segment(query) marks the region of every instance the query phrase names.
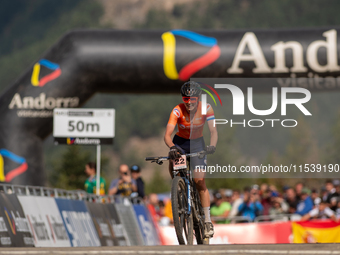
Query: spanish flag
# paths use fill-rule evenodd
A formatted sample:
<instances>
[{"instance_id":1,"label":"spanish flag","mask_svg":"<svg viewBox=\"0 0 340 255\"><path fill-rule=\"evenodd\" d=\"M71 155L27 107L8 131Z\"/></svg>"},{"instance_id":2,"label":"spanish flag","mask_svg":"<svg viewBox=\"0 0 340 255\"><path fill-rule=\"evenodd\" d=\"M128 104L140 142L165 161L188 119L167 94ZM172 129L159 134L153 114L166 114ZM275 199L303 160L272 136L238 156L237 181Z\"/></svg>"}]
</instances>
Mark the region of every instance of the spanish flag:
<instances>
[{"instance_id":1,"label":"spanish flag","mask_svg":"<svg viewBox=\"0 0 340 255\"><path fill-rule=\"evenodd\" d=\"M332 221L323 221L319 220L317 221L293 222L292 221L293 243L340 243L340 224Z\"/></svg>"}]
</instances>

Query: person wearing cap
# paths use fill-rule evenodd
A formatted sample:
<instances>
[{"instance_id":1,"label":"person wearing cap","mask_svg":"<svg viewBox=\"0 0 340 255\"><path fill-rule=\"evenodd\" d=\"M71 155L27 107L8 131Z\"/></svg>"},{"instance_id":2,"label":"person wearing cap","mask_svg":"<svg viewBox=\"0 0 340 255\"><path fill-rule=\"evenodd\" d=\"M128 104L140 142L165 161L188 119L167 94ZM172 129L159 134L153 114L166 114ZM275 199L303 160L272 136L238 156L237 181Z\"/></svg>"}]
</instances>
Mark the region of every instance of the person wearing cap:
<instances>
[{"instance_id":1,"label":"person wearing cap","mask_svg":"<svg viewBox=\"0 0 340 255\"><path fill-rule=\"evenodd\" d=\"M131 177L135 180L137 188L138 197L144 198L145 196L144 185L144 181L142 180L140 171L141 171L140 167L137 165L133 165L130 167L131 173Z\"/></svg>"},{"instance_id":2,"label":"person wearing cap","mask_svg":"<svg viewBox=\"0 0 340 255\"><path fill-rule=\"evenodd\" d=\"M298 214L302 216L308 213L312 210L314 205L312 200L310 196L311 192L308 188L304 187L301 191L301 199L297 206L296 214Z\"/></svg>"},{"instance_id":3,"label":"person wearing cap","mask_svg":"<svg viewBox=\"0 0 340 255\"><path fill-rule=\"evenodd\" d=\"M217 192L214 195L215 204L212 206L210 212L211 216L220 217L228 217L231 207L230 203L228 202L223 201L223 199L221 193ZM227 223L227 220L225 219L221 220L216 221L216 223Z\"/></svg>"},{"instance_id":4,"label":"person wearing cap","mask_svg":"<svg viewBox=\"0 0 340 255\"><path fill-rule=\"evenodd\" d=\"M326 181L325 186L325 187L327 191L327 195L323 197L323 200L329 204L331 204L332 201L331 201L335 196L335 198L339 196L339 194L337 193L332 180L330 180L330 179ZM331 207L332 210L334 210L337 208Z\"/></svg>"}]
</instances>

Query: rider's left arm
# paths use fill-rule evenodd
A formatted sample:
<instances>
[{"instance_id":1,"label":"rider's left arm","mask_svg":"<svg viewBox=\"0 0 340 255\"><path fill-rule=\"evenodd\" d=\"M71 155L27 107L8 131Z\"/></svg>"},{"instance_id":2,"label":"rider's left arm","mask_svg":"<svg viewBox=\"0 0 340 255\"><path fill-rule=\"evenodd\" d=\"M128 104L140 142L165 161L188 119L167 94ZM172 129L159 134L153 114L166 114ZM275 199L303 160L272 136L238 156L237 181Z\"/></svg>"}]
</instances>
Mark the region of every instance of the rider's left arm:
<instances>
[{"instance_id":1,"label":"rider's left arm","mask_svg":"<svg viewBox=\"0 0 340 255\"><path fill-rule=\"evenodd\" d=\"M210 145L216 147L217 142L218 138L218 133L216 127L215 125L214 127L214 120L210 120L206 123L208 123L208 125L210 133Z\"/></svg>"}]
</instances>

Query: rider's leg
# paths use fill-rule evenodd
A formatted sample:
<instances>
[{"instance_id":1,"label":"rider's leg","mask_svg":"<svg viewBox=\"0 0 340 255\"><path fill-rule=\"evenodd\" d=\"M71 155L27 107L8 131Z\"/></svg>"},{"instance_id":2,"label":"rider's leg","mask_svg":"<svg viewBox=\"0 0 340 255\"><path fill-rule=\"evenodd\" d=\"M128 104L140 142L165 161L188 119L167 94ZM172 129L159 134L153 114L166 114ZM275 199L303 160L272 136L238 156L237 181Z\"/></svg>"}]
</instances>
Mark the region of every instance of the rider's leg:
<instances>
[{"instance_id":1,"label":"rider's leg","mask_svg":"<svg viewBox=\"0 0 340 255\"><path fill-rule=\"evenodd\" d=\"M210 195L205 183L205 173L202 171L196 169L194 172L194 179L196 186L197 190L198 190L201 202L201 204L203 208L205 217L205 224L206 222L205 229L205 236L208 237L212 237L214 233L214 230L213 225L210 218Z\"/></svg>"},{"instance_id":2,"label":"rider's leg","mask_svg":"<svg viewBox=\"0 0 340 255\"><path fill-rule=\"evenodd\" d=\"M197 190L198 190L201 202L202 207L205 208L207 207L210 208L210 197L209 192L206 186L205 181L205 174L204 172L199 170L195 170L194 176L194 180L196 185ZM209 214L208 221L212 221L210 219L210 215Z\"/></svg>"}]
</instances>

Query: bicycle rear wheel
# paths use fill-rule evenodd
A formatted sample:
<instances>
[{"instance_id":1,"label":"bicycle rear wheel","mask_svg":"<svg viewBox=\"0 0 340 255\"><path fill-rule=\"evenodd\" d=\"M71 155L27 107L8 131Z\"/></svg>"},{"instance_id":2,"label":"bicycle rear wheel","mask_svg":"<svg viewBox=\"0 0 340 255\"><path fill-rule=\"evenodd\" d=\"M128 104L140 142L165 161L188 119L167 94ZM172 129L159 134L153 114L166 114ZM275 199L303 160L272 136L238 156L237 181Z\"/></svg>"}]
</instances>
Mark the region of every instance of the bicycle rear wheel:
<instances>
[{"instance_id":1,"label":"bicycle rear wheel","mask_svg":"<svg viewBox=\"0 0 340 255\"><path fill-rule=\"evenodd\" d=\"M209 238L205 238L205 229L204 212L200 202L200 199L197 191L194 187L192 197L194 198L193 201L193 215L194 231L197 244L209 244Z\"/></svg>"},{"instance_id":2,"label":"bicycle rear wheel","mask_svg":"<svg viewBox=\"0 0 340 255\"><path fill-rule=\"evenodd\" d=\"M188 202L187 189L184 180L180 176L176 176L172 181L171 196L172 208L174 224L177 237L179 244L184 245L193 245L193 222L192 213L188 214Z\"/></svg>"}]
</instances>

